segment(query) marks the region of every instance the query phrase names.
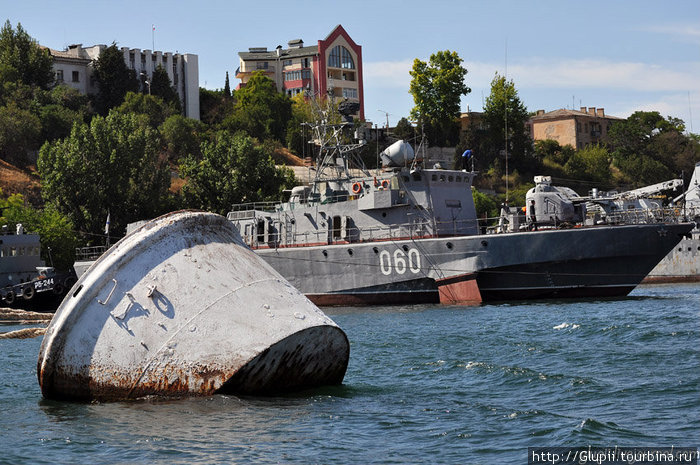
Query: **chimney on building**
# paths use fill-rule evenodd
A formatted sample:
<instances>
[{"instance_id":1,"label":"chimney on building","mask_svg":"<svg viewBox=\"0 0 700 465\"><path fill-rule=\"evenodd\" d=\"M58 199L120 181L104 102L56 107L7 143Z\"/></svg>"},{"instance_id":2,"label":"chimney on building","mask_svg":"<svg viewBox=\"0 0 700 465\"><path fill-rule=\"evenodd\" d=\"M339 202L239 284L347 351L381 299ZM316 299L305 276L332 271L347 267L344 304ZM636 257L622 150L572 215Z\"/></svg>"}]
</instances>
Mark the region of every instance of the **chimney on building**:
<instances>
[{"instance_id":1,"label":"chimney on building","mask_svg":"<svg viewBox=\"0 0 700 465\"><path fill-rule=\"evenodd\" d=\"M587 113L587 108L585 107L580 107L580 111L583 113Z\"/></svg>"},{"instance_id":2,"label":"chimney on building","mask_svg":"<svg viewBox=\"0 0 700 465\"><path fill-rule=\"evenodd\" d=\"M604 110L604 108L598 108L597 111L597 116L603 118L605 117Z\"/></svg>"},{"instance_id":3,"label":"chimney on building","mask_svg":"<svg viewBox=\"0 0 700 465\"><path fill-rule=\"evenodd\" d=\"M594 107L589 107L588 110L588 114L594 116L596 115L596 108Z\"/></svg>"},{"instance_id":4,"label":"chimney on building","mask_svg":"<svg viewBox=\"0 0 700 465\"><path fill-rule=\"evenodd\" d=\"M290 49L293 48L302 48L304 44L303 40L301 39L293 39L288 42L288 45Z\"/></svg>"},{"instance_id":5,"label":"chimney on building","mask_svg":"<svg viewBox=\"0 0 700 465\"><path fill-rule=\"evenodd\" d=\"M545 111L542 109L538 110L537 109L536 116L539 116L544 115Z\"/></svg>"}]
</instances>

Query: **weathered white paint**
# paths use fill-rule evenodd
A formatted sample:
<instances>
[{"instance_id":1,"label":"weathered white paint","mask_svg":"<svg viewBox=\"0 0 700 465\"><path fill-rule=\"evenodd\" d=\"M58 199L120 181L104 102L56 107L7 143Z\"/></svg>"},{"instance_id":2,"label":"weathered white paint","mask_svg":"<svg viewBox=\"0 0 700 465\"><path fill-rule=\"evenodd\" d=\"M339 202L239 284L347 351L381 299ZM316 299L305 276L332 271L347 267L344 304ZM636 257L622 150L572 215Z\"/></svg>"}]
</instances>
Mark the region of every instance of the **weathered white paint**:
<instances>
[{"instance_id":1,"label":"weathered white paint","mask_svg":"<svg viewBox=\"0 0 700 465\"><path fill-rule=\"evenodd\" d=\"M154 395L207 395L223 388L238 392L275 392L322 384L341 383L349 357L348 339L338 326L259 257L245 246L231 223L221 216L199 212L177 212L153 220L123 239L92 265L76 284L59 308L47 331L39 356L38 375L43 395L50 398L119 399Z\"/></svg>"}]
</instances>

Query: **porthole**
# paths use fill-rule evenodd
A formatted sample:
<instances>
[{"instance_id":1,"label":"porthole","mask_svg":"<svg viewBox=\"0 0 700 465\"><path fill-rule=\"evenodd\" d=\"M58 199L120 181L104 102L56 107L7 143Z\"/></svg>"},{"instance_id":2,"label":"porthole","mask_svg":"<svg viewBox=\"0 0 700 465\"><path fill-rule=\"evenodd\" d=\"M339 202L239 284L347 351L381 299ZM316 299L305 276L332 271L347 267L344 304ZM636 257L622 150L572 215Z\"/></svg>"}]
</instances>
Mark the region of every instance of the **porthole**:
<instances>
[{"instance_id":1,"label":"porthole","mask_svg":"<svg viewBox=\"0 0 700 465\"><path fill-rule=\"evenodd\" d=\"M482 246L486 247L488 246L488 242L486 240L482 240L481 243Z\"/></svg>"},{"instance_id":2,"label":"porthole","mask_svg":"<svg viewBox=\"0 0 700 465\"><path fill-rule=\"evenodd\" d=\"M451 250L453 248L453 244L451 242L447 242L446 245L447 248Z\"/></svg>"},{"instance_id":3,"label":"porthole","mask_svg":"<svg viewBox=\"0 0 700 465\"><path fill-rule=\"evenodd\" d=\"M408 252L409 248L407 245L403 245L402 249L406 252Z\"/></svg>"},{"instance_id":4,"label":"porthole","mask_svg":"<svg viewBox=\"0 0 700 465\"><path fill-rule=\"evenodd\" d=\"M329 256L328 255L327 251L325 250L323 250L322 253L324 256L325 257Z\"/></svg>"},{"instance_id":5,"label":"porthole","mask_svg":"<svg viewBox=\"0 0 700 465\"><path fill-rule=\"evenodd\" d=\"M347 251L350 256L352 256L354 252L353 253L353 249L348 249Z\"/></svg>"},{"instance_id":6,"label":"porthole","mask_svg":"<svg viewBox=\"0 0 700 465\"><path fill-rule=\"evenodd\" d=\"M376 255L377 253L378 255L379 251L378 247L373 247L373 250Z\"/></svg>"}]
</instances>

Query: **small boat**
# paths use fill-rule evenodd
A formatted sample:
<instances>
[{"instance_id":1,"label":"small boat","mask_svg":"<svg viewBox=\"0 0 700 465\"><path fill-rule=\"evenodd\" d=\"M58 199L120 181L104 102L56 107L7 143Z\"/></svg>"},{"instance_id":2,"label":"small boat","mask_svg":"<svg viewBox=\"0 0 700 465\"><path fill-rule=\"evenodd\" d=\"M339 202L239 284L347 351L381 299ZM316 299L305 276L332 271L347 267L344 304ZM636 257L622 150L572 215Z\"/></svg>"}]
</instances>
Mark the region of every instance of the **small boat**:
<instances>
[{"instance_id":1,"label":"small boat","mask_svg":"<svg viewBox=\"0 0 700 465\"><path fill-rule=\"evenodd\" d=\"M67 290L72 286L76 279L74 272L58 272L52 267L47 267L41 257L40 235L26 233L22 224L17 224L14 232L5 226L2 230L0 237L0 297L6 306L26 306L40 299L44 304L51 300L54 309Z\"/></svg>"}]
</instances>

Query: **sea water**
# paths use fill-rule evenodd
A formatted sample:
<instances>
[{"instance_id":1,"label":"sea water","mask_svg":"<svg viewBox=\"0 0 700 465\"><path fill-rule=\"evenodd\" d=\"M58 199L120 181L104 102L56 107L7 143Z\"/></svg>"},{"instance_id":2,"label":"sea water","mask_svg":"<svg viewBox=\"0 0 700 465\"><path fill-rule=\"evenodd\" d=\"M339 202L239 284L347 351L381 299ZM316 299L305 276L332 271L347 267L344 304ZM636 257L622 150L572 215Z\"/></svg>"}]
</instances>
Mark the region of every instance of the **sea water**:
<instances>
[{"instance_id":1,"label":"sea water","mask_svg":"<svg viewBox=\"0 0 700 465\"><path fill-rule=\"evenodd\" d=\"M324 309L346 332L351 343L350 363L342 386L318 389L287 396L266 398L223 396L164 401L152 400L112 403L74 403L43 400L36 378L36 360L42 338L0 341L0 463L16 464L93 463L97 464L248 463L350 464L459 463L527 463L528 447L628 446L651 447L700 446L700 284L639 286L628 298L610 300L546 301L465 306L427 305ZM21 327L4 326L0 330L7 331Z\"/></svg>"}]
</instances>

